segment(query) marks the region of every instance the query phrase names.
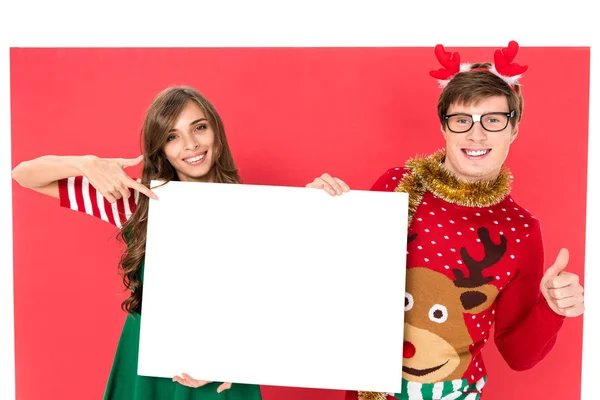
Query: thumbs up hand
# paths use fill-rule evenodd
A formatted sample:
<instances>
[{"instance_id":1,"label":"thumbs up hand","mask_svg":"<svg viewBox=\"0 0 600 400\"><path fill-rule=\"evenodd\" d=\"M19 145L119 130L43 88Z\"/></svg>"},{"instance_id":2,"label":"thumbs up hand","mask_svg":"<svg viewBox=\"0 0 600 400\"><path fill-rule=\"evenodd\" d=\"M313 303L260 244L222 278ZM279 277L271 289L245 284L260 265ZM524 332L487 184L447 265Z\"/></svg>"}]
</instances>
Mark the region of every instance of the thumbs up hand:
<instances>
[{"instance_id":1,"label":"thumbs up hand","mask_svg":"<svg viewBox=\"0 0 600 400\"><path fill-rule=\"evenodd\" d=\"M554 263L546 272L542 278L540 285L540 289L548 304L553 311L560 315L568 317L576 317L582 314L584 310L584 290L582 286L579 282L579 276L575 274L565 271L569 260L569 253L567 249L562 249L559 253Z\"/></svg>"}]
</instances>

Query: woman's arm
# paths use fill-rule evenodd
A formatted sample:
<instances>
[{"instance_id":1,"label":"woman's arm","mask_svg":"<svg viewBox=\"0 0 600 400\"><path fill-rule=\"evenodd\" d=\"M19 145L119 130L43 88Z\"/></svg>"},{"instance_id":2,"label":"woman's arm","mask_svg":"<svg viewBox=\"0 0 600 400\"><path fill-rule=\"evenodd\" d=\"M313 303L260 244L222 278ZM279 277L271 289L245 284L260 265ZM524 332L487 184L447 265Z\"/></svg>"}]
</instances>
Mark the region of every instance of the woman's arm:
<instances>
[{"instance_id":1,"label":"woman's arm","mask_svg":"<svg viewBox=\"0 0 600 400\"><path fill-rule=\"evenodd\" d=\"M129 199L130 193L129 188L136 190L156 200L155 194L148 188L125 173L124 168L137 165L144 160L142 155L134 159L105 159L90 155L84 156L55 156L49 155L20 163L12 172L12 176L21 186L32 189L46 195L59 198L59 187L58 182L63 179L76 176L85 176L89 182L108 202L112 203L121 198Z\"/></svg>"},{"instance_id":2,"label":"woman's arm","mask_svg":"<svg viewBox=\"0 0 600 400\"><path fill-rule=\"evenodd\" d=\"M59 156L47 155L31 160L22 162L12 170L12 178L22 186L55 198L59 198L59 194L58 181L65 178L83 175L84 164L89 162L94 156Z\"/></svg>"}]
</instances>

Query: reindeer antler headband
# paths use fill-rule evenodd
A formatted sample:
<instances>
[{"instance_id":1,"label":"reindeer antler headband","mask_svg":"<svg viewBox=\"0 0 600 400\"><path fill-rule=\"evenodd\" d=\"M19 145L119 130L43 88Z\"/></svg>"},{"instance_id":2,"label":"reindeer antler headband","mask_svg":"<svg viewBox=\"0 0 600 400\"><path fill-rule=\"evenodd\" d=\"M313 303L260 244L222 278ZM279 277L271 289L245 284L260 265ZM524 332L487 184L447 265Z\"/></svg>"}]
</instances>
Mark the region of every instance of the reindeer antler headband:
<instances>
[{"instance_id":1,"label":"reindeer antler headband","mask_svg":"<svg viewBox=\"0 0 600 400\"><path fill-rule=\"evenodd\" d=\"M494 54L494 64L489 68L479 68L471 69L471 63L460 63L460 56L458 52L449 52L445 50L443 45L439 44L435 47L435 54L439 62L444 68L432 71L430 71L430 75L438 80L440 87L444 88L454 76L459 73L474 70L487 70L501 78L512 87L517 84L522 75L528 68L528 66L523 66L512 62L518 52L519 46L516 41L510 41L507 47L496 50Z\"/></svg>"}]
</instances>

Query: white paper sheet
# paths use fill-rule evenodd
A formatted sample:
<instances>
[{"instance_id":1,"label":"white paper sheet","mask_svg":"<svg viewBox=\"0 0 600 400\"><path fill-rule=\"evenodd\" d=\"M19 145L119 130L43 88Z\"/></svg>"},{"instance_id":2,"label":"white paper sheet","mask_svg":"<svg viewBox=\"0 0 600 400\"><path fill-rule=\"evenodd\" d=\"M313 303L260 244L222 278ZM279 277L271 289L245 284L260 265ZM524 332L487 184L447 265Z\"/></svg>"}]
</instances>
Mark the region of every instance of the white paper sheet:
<instances>
[{"instance_id":1,"label":"white paper sheet","mask_svg":"<svg viewBox=\"0 0 600 400\"><path fill-rule=\"evenodd\" d=\"M400 392L401 381L408 196L402 193L352 191L336 198L318 189L245 185L172 182L154 190L160 200L150 202L146 255L138 374L147 376L170 377L186 372L197 379L227 382L299 387Z\"/></svg>"}]
</instances>

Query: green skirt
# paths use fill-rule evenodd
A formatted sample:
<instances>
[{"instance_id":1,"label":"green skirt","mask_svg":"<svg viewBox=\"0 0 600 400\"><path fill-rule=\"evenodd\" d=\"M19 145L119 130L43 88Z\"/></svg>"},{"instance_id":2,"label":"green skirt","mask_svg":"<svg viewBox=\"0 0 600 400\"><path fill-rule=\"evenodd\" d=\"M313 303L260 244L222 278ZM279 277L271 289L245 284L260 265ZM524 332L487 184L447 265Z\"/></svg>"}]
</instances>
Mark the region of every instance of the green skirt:
<instances>
[{"instance_id":1,"label":"green skirt","mask_svg":"<svg viewBox=\"0 0 600 400\"><path fill-rule=\"evenodd\" d=\"M104 396L104 400L230 400L262 400L259 385L233 384L231 388L219 394L216 390L221 383L215 382L199 388L189 388L167 378L146 377L137 375L138 354L140 331L140 314L134 313L127 316L119 342Z\"/></svg>"}]
</instances>

